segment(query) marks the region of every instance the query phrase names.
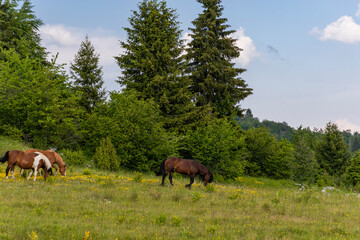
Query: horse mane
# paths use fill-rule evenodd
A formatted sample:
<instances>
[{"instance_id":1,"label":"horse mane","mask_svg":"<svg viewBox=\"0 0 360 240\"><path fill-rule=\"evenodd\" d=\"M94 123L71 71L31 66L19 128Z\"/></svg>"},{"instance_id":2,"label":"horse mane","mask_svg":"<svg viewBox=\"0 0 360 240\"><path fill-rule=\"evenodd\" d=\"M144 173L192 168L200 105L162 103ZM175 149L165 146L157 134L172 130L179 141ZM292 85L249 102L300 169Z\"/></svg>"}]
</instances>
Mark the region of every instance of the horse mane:
<instances>
[{"instance_id":1,"label":"horse mane","mask_svg":"<svg viewBox=\"0 0 360 240\"><path fill-rule=\"evenodd\" d=\"M66 164L63 160L59 153L53 150L49 149L50 150L46 150L46 152L51 152L53 153L55 157L55 162L59 165L57 166L61 167L65 165L66 167Z\"/></svg>"},{"instance_id":2,"label":"horse mane","mask_svg":"<svg viewBox=\"0 0 360 240\"><path fill-rule=\"evenodd\" d=\"M46 168L46 169L50 169L52 166L50 160L43 154L39 152L34 152L39 155L40 155L42 160L44 161Z\"/></svg>"}]
</instances>

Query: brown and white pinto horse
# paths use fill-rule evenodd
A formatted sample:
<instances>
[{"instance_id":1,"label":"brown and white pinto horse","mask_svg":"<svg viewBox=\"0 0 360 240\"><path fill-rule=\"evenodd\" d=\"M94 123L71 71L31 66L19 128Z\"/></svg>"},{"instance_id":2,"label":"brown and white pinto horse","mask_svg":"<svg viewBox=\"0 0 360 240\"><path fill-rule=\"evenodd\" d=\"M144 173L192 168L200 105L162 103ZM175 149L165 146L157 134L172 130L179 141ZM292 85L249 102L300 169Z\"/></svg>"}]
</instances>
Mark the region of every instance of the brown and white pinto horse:
<instances>
[{"instance_id":1,"label":"brown and white pinto horse","mask_svg":"<svg viewBox=\"0 0 360 240\"><path fill-rule=\"evenodd\" d=\"M63 176L66 176L66 165L61 156L56 152L51 150L47 150L43 151L44 150L31 149L30 149L23 151L26 153L30 153L39 152L45 155L49 160L52 166L55 170L55 176L57 173L58 168L55 166L55 162L58 165L60 174ZM21 175L22 171L22 169L20 173Z\"/></svg>"},{"instance_id":2,"label":"brown and white pinto horse","mask_svg":"<svg viewBox=\"0 0 360 240\"><path fill-rule=\"evenodd\" d=\"M161 185L164 186L164 180L169 173L169 177L170 183L173 187L172 177L174 172L190 176L190 184L185 185L191 190L191 185L193 184L195 176L198 175L202 176L204 185L205 186L213 181L213 175L205 166L198 162L194 160L190 159L183 159L175 157L172 157L165 160L161 163L159 172L155 172L157 176L162 176L162 181Z\"/></svg>"},{"instance_id":3,"label":"brown and white pinto horse","mask_svg":"<svg viewBox=\"0 0 360 240\"><path fill-rule=\"evenodd\" d=\"M4 156L0 159L0 162L5 163L7 160L8 164L6 171L6 178L8 178L8 174L10 169L11 171L12 178L15 178L14 174L14 170L16 165L23 169L30 169L32 170L29 176L28 177L28 181L34 171L34 181L36 181L37 172L42 167L45 173L44 175L44 179L45 181L50 172L52 175L52 170L50 161L49 160L46 156L39 152L30 153L26 153L22 151L16 150L12 150L14 151L7 151Z\"/></svg>"}]
</instances>

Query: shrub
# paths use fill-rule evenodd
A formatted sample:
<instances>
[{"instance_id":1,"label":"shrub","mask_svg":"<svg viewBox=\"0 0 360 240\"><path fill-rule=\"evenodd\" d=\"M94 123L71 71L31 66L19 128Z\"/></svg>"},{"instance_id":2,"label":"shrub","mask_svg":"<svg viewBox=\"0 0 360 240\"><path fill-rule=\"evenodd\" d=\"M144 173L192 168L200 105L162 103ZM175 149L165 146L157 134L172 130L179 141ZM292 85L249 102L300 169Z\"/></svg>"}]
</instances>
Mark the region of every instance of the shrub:
<instances>
[{"instance_id":1,"label":"shrub","mask_svg":"<svg viewBox=\"0 0 360 240\"><path fill-rule=\"evenodd\" d=\"M209 124L208 126L199 128L194 131L188 131L185 138L181 141L184 146L184 149L182 153L184 157L194 159L200 162L209 168L210 171L217 175L221 175L229 179L233 179L244 174L245 158L247 151L245 147L245 136L241 133L241 129L239 127L235 126L229 121L225 119L219 119Z\"/></svg>"},{"instance_id":2,"label":"shrub","mask_svg":"<svg viewBox=\"0 0 360 240\"><path fill-rule=\"evenodd\" d=\"M62 152L62 156L65 162L69 165L75 165L79 166L84 164L86 159L86 158L82 150L75 151L67 149L64 149Z\"/></svg>"},{"instance_id":3,"label":"shrub","mask_svg":"<svg viewBox=\"0 0 360 240\"><path fill-rule=\"evenodd\" d=\"M354 155L351 160L350 162L350 166L347 168L346 173L346 182L351 185L356 186L360 184L360 150L358 150Z\"/></svg>"},{"instance_id":4,"label":"shrub","mask_svg":"<svg viewBox=\"0 0 360 240\"><path fill-rule=\"evenodd\" d=\"M318 173L319 166L315 158L315 155L313 151L307 144L304 138L305 137L299 136L296 142L295 143L294 162L292 164L293 179L296 181L301 182L314 183L316 179L316 177Z\"/></svg>"},{"instance_id":5,"label":"shrub","mask_svg":"<svg viewBox=\"0 0 360 240\"><path fill-rule=\"evenodd\" d=\"M87 168L83 170L83 175L91 175L91 170Z\"/></svg>"},{"instance_id":6,"label":"shrub","mask_svg":"<svg viewBox=\"0 0 360 240\"><path fill-rule=\"evenodd\" d=\"M162 160L171 155L176 155L177 139L171 134L165 131L163 127L163 119L157 106L153 101L139 100L135 93L127 91L123 93L112 93L110 101L104 106L99 111L92 114L87 121L86 145L89 146L91 151L95 150L99 143L94 140L104 138L109 136L115 147L118 156L121 160L121 167L136 171L148 171L152 169L158 168Z\"/></svg>"},{"instance_id":7,"label":"shrub","mask_svg":"<svg viewBox=\"0 0 360 240\"><path fill-rule=\"evenodd\" d=\"M292 145L286 140L278 141L276 139L273 135L271 135L268 129L264 128L252 128L246 132L246 145L249 152L248 164L246 166L246 174L253 176L260 176L264 175L268 177L278 179L283 178L287 178L291 177L292 171L291 173L290 163L293 162L294 154L294 150Z\"/></svg>"},{"instance_id":8,"label":"shrub","mask_svg":"<svg viewBox=\"0 0 360 240\"><path fill-rule=\"evenodd\" d=\"M116 153L116 151L111 141L110 137L106 137L101 140L99 146L96 150L95 154L93 158L95 166L101 169L108 170L112 170L114 171L119 170L120 166L120 160Z\"/></svg>"},{"instance_id":9,"label":"shrub","mask_svg":"<svg viewBox=\"0 0 360 240\"><path fill-rule=\"evenodd\" d=\"M136 173L135 177L133 179L135 182L140 183L141 182L143 178L143 174L141 172L137 172L139 173Z\"/></svg>"},{"instance_id":10,"label":"shrub","mask_svg":"<svg viewBox=\"0 0 360 240\"><path fill-rule=\"evenodd\" d=\"M21 140L21 138L23 135L22 131L15 127L10 125L4 125L0 127L0 129L3 133L5 135L10 137L11 139L16 140Z\"/></svg>"}]
</instances>

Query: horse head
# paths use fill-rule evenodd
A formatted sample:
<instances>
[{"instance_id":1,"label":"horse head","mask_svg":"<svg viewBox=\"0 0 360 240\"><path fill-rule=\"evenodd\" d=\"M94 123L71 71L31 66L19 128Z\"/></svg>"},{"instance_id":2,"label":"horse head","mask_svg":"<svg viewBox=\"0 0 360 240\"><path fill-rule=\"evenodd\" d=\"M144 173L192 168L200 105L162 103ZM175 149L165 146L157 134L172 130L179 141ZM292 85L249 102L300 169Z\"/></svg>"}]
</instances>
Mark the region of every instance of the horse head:
<instances>
[{"instance_id":1,"label":"horse head","mask_svg":"<svg viewBox=\"0 0 360 240\"><path fill-rule=\"evenodd\" d=\"M212 182L213 180L213 174L209 172L208 173L204 175L204 180L203 178L204 186L207 186L207 184Z\"/></svg>"},{"instance_id":2,"label":"horse head","mask_svg":"<svg viewBox=\"0 0 360 240\"><path fill-rule=\"evenodd\" d=\"M66 176L66 170L67 168L65 163L65 161L63 165L59 167L59 171L62 176Z\"/></svg>"}]
</instances>

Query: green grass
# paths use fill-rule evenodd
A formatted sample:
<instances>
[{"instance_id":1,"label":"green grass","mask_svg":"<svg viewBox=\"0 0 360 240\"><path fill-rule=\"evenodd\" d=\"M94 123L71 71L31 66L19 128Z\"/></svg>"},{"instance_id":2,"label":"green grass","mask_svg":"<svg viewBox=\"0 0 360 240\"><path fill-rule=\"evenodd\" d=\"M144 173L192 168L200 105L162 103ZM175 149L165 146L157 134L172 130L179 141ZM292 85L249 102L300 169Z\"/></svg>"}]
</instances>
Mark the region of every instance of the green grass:
<instances>
[{"instance_id":1,"label":"green grass","mask_svg":"<svg viewBox=\"0 0 360 240\"><path fill-rule=\"evenodd\" d=\"M41 177L35 182L27 180L17 175L16 179L4 180L4 168L1 164L0 185L0 198L1 202L0 215L0 239L83 239L86 233L90 235L89 239L239 239L360 239L359 221L360 199L357 195L334 190L325 194L319 189L306 189L298 192L298 186L288 187L266 187L267 182L262 182L257 179L247 178L242 179L253 183L248 186L235 184L230 185L212 184L210 188L204 187L197 181L191 191L183 187L189 180L176 175L174 177L175 186L171 188L167 182L165 187L159 186L160 178L151 175L143 174L140 181L135 173L122 172L115 174L93 170L92 175L82 175L83 169L77 168L66 177L52 177L45 184Z\"/></svg>"},{"instance_id":2,"label":"green grass","mask_svg":"<svg viewBox=\"0 0 360 240\"><path fill-rule=\"evenodd\" d=\"M19 141L14 140L10 138L3 136L0 135L0 157L2 157L5 152L9 150L24 150L29 148L31 147L29 147L23 143Z\"/></svg>"},{"instance_id":3,"label":"green grass","mask_svg":"<svg viewBox=\"0 0 360 240\"><path fill-rule=\"evenodd\" d=\"M310 188L299 191L299 187L290 181L277 181L268 179L243 177L230 184L211 183L206 189L197 179L191 191L184 187L190 180L174 174L175 187L170 187L168 178L164 187L159 186L161 179L152 174L124 172L113 173L99 170L73 167L66 177L50 177L46 183L39 176L37 181L28 181L17 174L15 179L5 179L5 164L0 164L0 239L142 239L312 239L360 239L360 198L357 194L334 190L323 193L320 188Z\"/></svg>"}]
</instances>

